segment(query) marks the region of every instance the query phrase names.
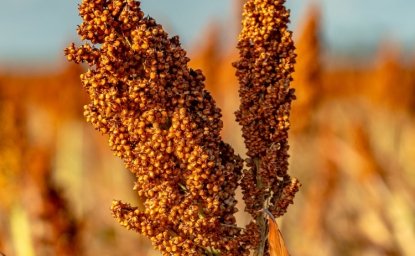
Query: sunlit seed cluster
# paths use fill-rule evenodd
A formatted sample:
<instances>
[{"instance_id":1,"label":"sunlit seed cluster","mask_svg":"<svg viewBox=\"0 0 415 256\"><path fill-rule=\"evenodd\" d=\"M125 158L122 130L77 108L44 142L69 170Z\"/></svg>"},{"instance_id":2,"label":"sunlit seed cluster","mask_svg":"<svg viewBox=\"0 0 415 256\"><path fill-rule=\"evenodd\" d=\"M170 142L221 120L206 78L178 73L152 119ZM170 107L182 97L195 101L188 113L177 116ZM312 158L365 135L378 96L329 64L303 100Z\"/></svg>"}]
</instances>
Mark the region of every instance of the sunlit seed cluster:
<instances>
[{"instance_id":1,"label":"sunlit seed cluster","mask_svg":"<svg viewBox=\"0 0 415 256\"><path fill-rule=\"evenodd\" d=\"M242 30L239 38L238 47L240 54L240 60L234 64L237 70L236 74L240 83L240 92L241 105L236 114L237 120L242 126L243 135L247 149L248 161L248 168L244 173L242 184L247 211L256 218L263 207L267 207L275 217L283 215L299 187L298 181L290 177L287 172L288 168L288 130L290 125L289 120L291 101L295 99L294 89L290 88L296 55L291 32L286 28L289 21L289 12L284 6L285 0L248 0L244 7Z\"/></svg>"},{"instance_id":2,"label":"sunlit seed cluster","mask_svg":"<svg viewBox=\"0 0 415 256\"><path fill-rule=\"evenodd\" d=\"M114 217L124 226L149 237L156 248L166 255L201 255L218 252L222 255L249 255L249 240L235 224L235 190L241 175L242 161L233 151L231 147L221 141L220 132L222 125L220 112L211 96L204 88L204 77L200 71L188 68L186 53L181 47L177 36L169 39L165 31L151 17L145 17L139 6L139 2L130 0L83 0L79 7L79 12L84 22L77 28L81 39L91 41L78 47L73 44L64 51L69 61L88 63L90 69L80 77L91 101L84 109L84 116L96 129L109 136L109 144L115 155L123 159L126 166L136 177L134 189L144 201L145 210L141 210L128 204L117 201L113 203L112 210Z\"/></svg>"},{"instance_id":3,"label":"sunlit seed cluster","mask_svg":"<svg viewBox=\"0 0 415 256\"><path fill-rule=\"evenodd\" d=\"M123 159L128 169L136 176L135 189L144 202L144 210L119 201L113 202L112 213L122 225L149 237L156 248L166 255L249 255L249 251L259 245L261 228L253 221L243 231L235 226L235 192L242 175L242 160L235 155L231 147L221 141L220 132L222 125L220 112L211 96L204 88L204 77L200 71L188 68L186 53L180 46L178 37L169 38L165 31L152 18L144 16L137 1L129 0L106 1L102 0L84 0L80 5L79 10L84 22L77 28L81 39L91 41L78 47L73 44L64 51L70 61L87 63L91 68L80 77L91 101L84 111L87 121L93 124L96 129L109 136L109 145L116 155ZM241 184L248 211L256 218L263 207L267 207L276 217L282 215L298 189L299 183L287 175L289 112L294 93L289 87L295 57L291 34L287 29L289 14L283 6L284 1L268 1L250 0L245 4L243 26L238 46L240 50L241 60L235 64L241 84L240 94L242 105L236 116L243 128L243 134L248 150L248 169L244 174Z\"/></svg>"}]
</instances>

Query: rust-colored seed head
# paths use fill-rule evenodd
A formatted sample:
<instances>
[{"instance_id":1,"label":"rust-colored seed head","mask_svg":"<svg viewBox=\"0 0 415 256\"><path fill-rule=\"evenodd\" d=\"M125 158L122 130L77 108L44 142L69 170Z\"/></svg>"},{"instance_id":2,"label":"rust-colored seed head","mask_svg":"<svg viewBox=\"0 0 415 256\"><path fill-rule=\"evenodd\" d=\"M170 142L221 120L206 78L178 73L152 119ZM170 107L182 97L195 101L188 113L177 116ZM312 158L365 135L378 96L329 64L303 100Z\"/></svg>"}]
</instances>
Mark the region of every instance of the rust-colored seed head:
<instances>
[{"instance_id":1,"label":"rust-colored seed head","mask_svg":"<svg viewBox=\"0 0 415 256\"><path fill-rule=\"evenodd\" d=\"M90 97L90 103L84 109L85 118L98 130L109 137L109 144L115 155L123 159L126 166L136 177L134 188L144 201L144 210L116 200L111 207L114 217L124 226L150 238L154 246L165 255L248 255L263 239L258 223L252 222L242 231L236 226L234 215L236 208L235 191L240 180L248 211L256 218L265 205L276 216L282 215L298 189L298 182L287 175L287 138L290 104L294 97L293 90L289 88L295 55L290 33L287 29L288 14L281 1L269 1L249 0L245 5L243 28L238 46L242 59L235 64L241 84L240 92L242 104L236 116L241 125L248 150L248 169L242 179L242 161L220 137L222 125L220 111L204 86L204 77L200 71L190 69L187 65L189 60L181 47L177 36L170 38L159 24L149 17L145 17L139 6L140 2L132 0L83 0L79 7L79 12L84 22L77 29L81 39L90 41L78 47L73 44L64 51L69 61L88 63L90 69L80 77Z\"/></svg>"},{"instance_id":2,"label":"rust-colored seed head","mask_svg":"<svg viewBox=\"0 0 415 256\"><path fill-rule=\"evenodd\" d=\"M288 175L288 140L289 118L291 102L295 98L294 91L290 86L296 56L294 52L295 48L292 39L292 33L286 28L289 21L289 12L284 6L285 0L248 0L244 7L242 30L239 39L238 47L240 54L240 60L234 64L237 70L236 74L240 83L240 94L241 104L239 109L236 113L237 120L242 126L243 135L247 149L248 161L248 168L244 173L242 184L247 211L256 218L263 207L268 208L275 217L281 216L285 211L299 187L299 183Z\"/></svg>"},{"instance_id":3,"label":"rust-colored seed head","mask_svg":"<svg viewBox=\"0 0 415 256\"><path fill-rule=\"evenodd\" d=\"M236 226L234 215L236 210L235 190L241 175L242 161L233 151L231 147L221 141L220 132L222 127L221 114L210 94L204 88L204 77L200 71L190 69L187 65L189 60L180 45L178 37L169 38L164 29L151 18L145 17L139 6L139 2L130 0L83 0L78 9L83 21L77 30L81 38L91 41L78 47L73 44L64 51L68 59L77 63L86 62L91 68L80 77L90 97L90 103L84 109L84 116L96 129L109 136L109 144L115 155L122 158L126 166L136 177L134 189L144 201L145 210L141 210L126 203L115 201L111 209L115 218L125 227L136 231L150 238L156 248L166 255L203 255L208 249L225 255L249 255L248 241Z\"/></svg>"}]
</instances>

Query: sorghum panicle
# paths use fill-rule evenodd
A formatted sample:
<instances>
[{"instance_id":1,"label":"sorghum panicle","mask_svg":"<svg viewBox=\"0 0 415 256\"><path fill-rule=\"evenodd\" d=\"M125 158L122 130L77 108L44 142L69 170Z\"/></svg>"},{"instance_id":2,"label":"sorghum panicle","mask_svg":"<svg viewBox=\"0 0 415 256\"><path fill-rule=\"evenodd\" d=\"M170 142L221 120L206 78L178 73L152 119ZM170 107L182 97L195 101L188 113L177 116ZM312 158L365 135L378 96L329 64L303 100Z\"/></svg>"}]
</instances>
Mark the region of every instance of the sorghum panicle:
<instances>
[{"instance_id":1,"label":"sorghum panicle","mask_svg":"<svg viewBox=\"0 0 415 256\"><path fill-rule=\"evenodd\" d=\"M144 202L144 210L119 201L113 202L112 213L123 226L148 236L158 250L167 255L247 255L264 240L263 229L253 220L242 233L235 223L235 192L242 175L242 161L220 137L222 125L220 112L211 96L204 88L204 77L200 71L190 69L187 64L189 60L176 37L169 38L163 28L150 17L145 17L139 7L139 2L131 0L84 0L79 8L83 22L77 30L81 38L90 42L77 47L73 44L64 51L68 59L77 63L86 62L91 68L80 77L91 100L84 113L88 121L104 134L108 134L110 146L117 156L123 159L127 167L136 177L135 189ZM276 216L282 215L298 189L298 182L287 175L287 135L289 124L288 119L291 101L294 97L293 90L289 88L295 55L290 33L287 29L288 14L283 5L284 1L268 1L250 0L245 5L243 29L238 47L241 54L241 60L235 64L241 84L240 95L243 103L236 117L241 124L248 151L248 167L241 184L248 210L254 217L258 217L260 210L266 207Z\"/></svg>"},{"instance_id":2,"label":"sorghum panicle","mask_svg":"<svg viewBox=\"0 0 415 256\"><path fill-rule=\"evenodd\" d=\"M242 29L239 38L238 47L241 59L234 64L237 70L236 74L240 83L239 91L241 102L240 108L236 113L237 121L241 124L243 135L247 149L248 161L248 168L244 172L242 183L242 188L247 211L256 218L264 207L268 209L276 217L283 215L299 187L298 181L288 175L288 140L289 118L291 102L295 98L294 91L290 86L296 56L294 52L295 48L292 39L292 33L286 28L289 21L289 12L284 6L285 0L248 0L244 6Z\"/></svg>"},{"instance_id":3,"label":"sorghum panicle","mask_svg":"<svg viewBox=\"0 0 415 256\"><path fill-rule=\"evenodd\" d=\"M126 166L136 177L135 189L144 202L145 210L119 201L113 203L112 210L114 217L124 226L149 237L156 248L166 255L213 255L219 251L222 255L248 255L247 236L242 236L235 223L235 190L241 175L242 161L220 137L222 125L220 112L211 96L204 88L204 77L200 71L190 69L187 65L189 60L176 37L169 38L163 28L150 17L145 17L139 6L140 2L129 0L84 0L78 8L83 21L77 30L82 39L91 41L78 47L73 44L64 51L68 59L77 63L86 62L91 68L80 78L92 101L85 107L84 116L96 129L109 136L109 145L116 155L122 158Z\"/></svg>"}]
</instances>

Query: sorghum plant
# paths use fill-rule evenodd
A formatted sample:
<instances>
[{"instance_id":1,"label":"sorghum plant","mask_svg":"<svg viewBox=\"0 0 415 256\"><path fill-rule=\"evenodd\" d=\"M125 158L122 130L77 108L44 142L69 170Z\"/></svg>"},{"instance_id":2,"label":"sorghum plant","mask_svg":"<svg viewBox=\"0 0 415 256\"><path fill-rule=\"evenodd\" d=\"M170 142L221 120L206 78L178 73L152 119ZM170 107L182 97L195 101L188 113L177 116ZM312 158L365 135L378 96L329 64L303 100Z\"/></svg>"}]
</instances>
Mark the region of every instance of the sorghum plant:
<instances>
[{"instance_id":1,"label":"sorghum plant","mask_svg":"<svg viewBox=\"0 0 415 256\"><path fill-rule=\"evenodd\" d=\"M181 47L177 36L170 38L160 25L141 11L139 2L131 0L83 0L78 9L83 20L77 31L81 38L90 42L77 47L73 44L64 51L68 59L77 63L86 62L91 68L80 78L92 102L85 107L84 114L88 122L92 123L96 129L109 136L109 144L115 154L123 159L126 166L136 177L134 188L144 203L143 209L116 200L112 206L113 215L122 225L150 238L154 246L165 255L249 255L250 251L258 246L260 239L258 224L254 220L244 230L236 226L234 215L236 211L235 191L242 177L243 160L234 153L233 149L221 140L220 133L222 127L221 114L209 92L205 90L204 83L205 79L200 70L194 70L188 67L186 53ZM286 136L289 102L292 98L292 91L288 89L290 70L264 69L270 74L266 84L260 85L266 88L269 83L268 101L252 102L263 105L261 111L270 110L270 117L279 119L266 124L260 130L272 137L262 145L269 148L257 156L251 153L252 149L248 146L252 162L260 162L262 185L258 187L250 181L256 173L247 171L241 185L244 189L249 212L255 217L265 205L277 216L282 215L291 199L297 183L291 184L287 173L287 147ZM268 50L287 47L287 51L293 50L292 44L281 44L281 38L289 39L292 34L279 32L288 20L287 13L268 13L271 20L283 19L280 23L275 23L277 33L267 38L275 47ZM284 48L270 55L271 68L275 61L286 59L290 64L294 55L279 58ZM265 11L267 5L281 7L283 3L273 4L265 2L258 7ZM249 8L258 1L249 1L245 13L246 17L253 9ZM246 131L246 117L239 115ZM271 200L269 205L263 204L268 196ZM277 107L268 105L282 101ZM258 78L258 84L265 82ZM278 89L281 83L285 89ZM249 72L262 72L257 69Z\"/></svg>"},{"instance_id":2,"label":"sorghum plant","mask_svg":"<svg viewBox=\"0 0 415 256\"><path fill-rule=\"evenodd\" d=\"M82 255L80 237L80 227L69 207L67 200L61 196L61 191L53 181L52 156L50 147L39 146L28 133L28 98L23 93L23 87L17 86L0 87L0 185L2 189L0 193L0 220L2 224L0 232L0 251L10 250L13 243L17 252L26 233L31 235L29 240L33 242L24 245L31 249L39 255ZM17 212L20 208L26 215L33 228L30 233L13 219L19 217ZM17 235L8 234L10 230L19 230ZM4 248L1 243L8 244L10 248Z\"/></svg>"},{"instance_id":3,"label":"sorghum plant","mask_svg":"<svg viewBox=\"0 0 415 256\"><path fill-rule=\"evenodd\" d=\"M306 131L311 131L312 125L311 127L314 112L319 106L324 96L323 80L322 79L323 67L321 58L322 54L322 44L320 38L320 24L321 16L316 6L312 6L308 11L303 22L302 27L297 36L296 47L296 51L300 57L295 65L296 71L293 76L294 80L292 85L296 90L296 94L298 97L294 107L291 112L291 120L293 124L292 131L297 134Z\"/></svg>"},{"instance_id":4,"label":"sorghum plant","mask_svg":"<svg viewBox=\"0 0 415 256\"><path fill-rule=\"evenodd\" d=\"M241 102L240 109L236 112L237 120L241 125L248 156L247 163L248 168L244 172L242 183L242 188L247 211L256 219L260 229L262 242L267 232L264 217L260 209L267 209L276 217L283 216L299 187L299 182L288 175L288 140L289 118L291 102L295 98L294 89L290 88L295 61L294 45L292 39L292 33L286 28L289 21L289 12L284 6L285 0L248 0L244 7L242 27L238 44L240 60L233 64L237 70L236 74L240 83L239 91Z\"/></svg>"}]
</instances>

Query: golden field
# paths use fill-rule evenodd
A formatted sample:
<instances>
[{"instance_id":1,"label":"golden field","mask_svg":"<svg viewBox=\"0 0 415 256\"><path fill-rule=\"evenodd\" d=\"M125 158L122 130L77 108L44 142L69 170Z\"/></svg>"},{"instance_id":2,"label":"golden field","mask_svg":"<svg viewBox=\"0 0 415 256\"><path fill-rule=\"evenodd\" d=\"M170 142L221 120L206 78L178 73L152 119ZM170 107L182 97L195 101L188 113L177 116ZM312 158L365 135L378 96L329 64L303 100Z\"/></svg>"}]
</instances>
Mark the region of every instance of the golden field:
<instances>
[{"instance_id":1,"label":"golden field","mask_svg":"<svg viewBox=\"0 0 415 256\"><path fill-rule=\"evenodd\" d=\"M341 58L326 53L320 30L320 12L312 8L294 33L298 56L293 86L296 90L297 100L293 103L291 115L290 152L290 173L301 181L302 188L286 215L278 221L291 255L415 255L414 201L415 193L415 123L415 56L400 51L399 47L387 42L380 42L377 56L363 59ZM158 255L147 240L121 227L111 216L109 208L113 199L140 203L132 190L134 180L124 168L122 162L110 152L105 137L100 136L83 118L82 111L87 99L79 79L82 68L65 63L60 70L45 69L34 73L21 69L0 71L0 251L7 255L29 256L36 255ZM220 28L211 26L191 53L191 66L202 70L207 78L206 85L222 110L224 124L223 137L243 156L244 148L239 126L235 121L234 112L239 107L238 84L232 64L238 57L236 51L224 51L221 47ZM237 215L238 223L247 223L247 215L241 211Z\"/></svg>"}]
</instances>

